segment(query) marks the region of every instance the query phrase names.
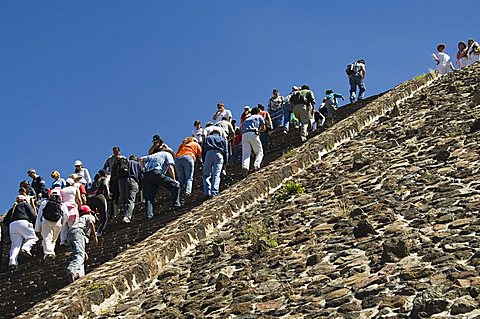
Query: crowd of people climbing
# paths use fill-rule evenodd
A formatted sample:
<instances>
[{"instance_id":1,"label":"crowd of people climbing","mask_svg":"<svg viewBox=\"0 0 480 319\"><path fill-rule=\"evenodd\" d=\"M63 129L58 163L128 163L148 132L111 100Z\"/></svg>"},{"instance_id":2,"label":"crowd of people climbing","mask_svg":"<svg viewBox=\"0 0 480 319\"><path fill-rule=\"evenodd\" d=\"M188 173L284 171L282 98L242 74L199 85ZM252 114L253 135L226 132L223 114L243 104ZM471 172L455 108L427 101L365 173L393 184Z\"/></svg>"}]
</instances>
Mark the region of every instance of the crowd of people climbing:
<instances>
[{"instance_id":1,"label":"crowd of people climbing","mask_svg":"<svg viewBox=\"0 0 480 319\"><path fill-rule=\"evenodd\" d=\"M455 64L459 69L466 67L476 62L480 61L480 46L473 38L469 38L466 44L464 41L460 41L457 46L458 48ZM451 71L455 70L454 66L449 55L445 53L446 46L443 42L437 45L437 53L433 53L432 57L436 64L436 70L442 75L446 74Z\"/></svg>"},{"instance_id":2,"label":"crowd of people climbing","mask_svg":"<svg viewBox=\"0 0 480 319\"><path fill-rule=\"evenodd\" d=\"M195 121L191 136L186 137L175 152L156 134L146 155L141 157L134 155L125 158L118 146L113 147L111 156L106 159L102 167L93 177L80 160L75 160L73 172L65 180L57 169L49 174L52 180L50 184L32 168L26 171L31 180L21 180L15 202L4 218L3 223L7 225L11 243L9 266L16 269L19 255L32 258L32 246L41 238L44 260L54 260L57 244L71 247L74 257L68 267L68 277L72 281L84 275L84 264L86 257L85 245L92 239L94 244L98 243L98 237L104 236L109 219L119 216L127 224L132 223L132 216L137 199L144 198L146 219L153 219L156 194L161 186L171 193L171 211L181 207L181 192L185 198L191 195L195 168L202 169L203 194L208 198L218 195L221 179L225 177L227 166L240 162L245 175L260 168L264 154L269 146L270 133L274 130L287 134L292 128L299 129L301 141L305 141L309 131L332 123L333 113L339 106L336 98L346 99L341 95L329 89L319 108L315 109L315 97L308 84L300 87L294 86L288 96L282 96L278 89L274 89L266 108L262 103L254 107L245 106L238 122L234 119L231 111L225 108L224 102L219 102L211 120L203 127L200 121ZM363 80L365 67L359 68ZM362 85L359 98L363 97L364 87ZM252 166L249 160L254 156Z\"/></svg>"},{"instance_id":3,"label":"crowd of people climbing","mask_svg":"<svg viewBox=\"0 0 480 319\"><path fill-rule=\"evenodd\" d=\"M286 134L293 129L298 130L302 142L306 140L310 132L333 124L334 113L340 106L337 100L346 98L332 89L327 90L317 109L315 96L309 85L293 86L286 96L282 96L278 89L274 89L267 105L259 104L255 107L245 106L237 122L223 102L219 102L211 120L203 126L199 119L195 121L191 136L186 137L175 152L157 135L153 136L152 144L145 156L130 155L127 160L118 146L113 147L112 153L92 179L89 171L79 159L74 162L74 172L64 179L56 169L49 174L53 181L49 186L34 168L26 171L31 180L21 180L15 203L3 219L3 224L7 226L11 244L9 256L9 267L16 268L18 264L18 256L32 257L32 248L40 238L43 250L43 258L48 261L55 259L57 244L71 247L73 257L67 269L68 278L73 281L84 275L84 263L87 257L85 246L91 239L94 244L98 244L98 237L105 236L108 220L119 216L127 224L131 223L133 211L138 198L144 198L146 219L154 218L155 198L160 186L171 193L171 211L177 210L182 205L181 196L191 196L195 168L202 170L203 191L206 198L218 196L221 179L225 177L227 166L240 162L245 175L260 169L264 154L269 147L270 133L275 130ZM365 91L366 64L364 58L347 65L346 71L350 86L350 103L363 100ZM462 59L478 59L478 44L471 39L467 47L459 45L463 53L457 56L460 66L466 66ZM438 64L443 66L450 59L443 52L446 45L439 45L439 53L435 56Z\"/></svg>"}]
</instances>

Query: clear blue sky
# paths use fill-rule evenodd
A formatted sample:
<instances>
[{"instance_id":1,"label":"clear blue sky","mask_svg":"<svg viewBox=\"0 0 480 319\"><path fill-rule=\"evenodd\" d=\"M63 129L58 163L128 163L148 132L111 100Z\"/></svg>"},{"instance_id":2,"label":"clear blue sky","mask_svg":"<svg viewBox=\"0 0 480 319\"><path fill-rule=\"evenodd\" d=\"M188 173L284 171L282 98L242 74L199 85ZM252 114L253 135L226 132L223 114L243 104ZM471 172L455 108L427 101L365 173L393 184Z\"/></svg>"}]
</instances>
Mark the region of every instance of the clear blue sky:
<instances>
[{"instance_id":1,"label":"clear blue sky","mask_svg":"<svg viewBox=\"0 0 480 319\"><path fill-rule=\"evenodd\" d=\"M345 95L349 93L344 70L347 64L359 58L365 58L367 65L367 95L382 92L405 80L426 72L434 66L430 56L439 42L446 42L449 55L455 56L457 42L472 37L479 41L478 24L480 0L464 0L460 2L442 1L238 1L231 0L177 1L144 0L140 1L0 1L0 39L1 171L0 212L5 211L14 202L20 180L27 179L26 172L31 166L51 184L51 170L59 170L64 177L73 172L75 159L80 159L93 175L101 166L115 144L120 146L123 154L145 155L154 134L160 134L169 145L176 150L181 140L191 133L193 121L198 118L204 123L211 118L220 99L237 119L243 106L267 102L273 88L278 88L284 95L293 85L310 84L319 100L326 89L332 88Z\"/></svg>"}]
</instances>

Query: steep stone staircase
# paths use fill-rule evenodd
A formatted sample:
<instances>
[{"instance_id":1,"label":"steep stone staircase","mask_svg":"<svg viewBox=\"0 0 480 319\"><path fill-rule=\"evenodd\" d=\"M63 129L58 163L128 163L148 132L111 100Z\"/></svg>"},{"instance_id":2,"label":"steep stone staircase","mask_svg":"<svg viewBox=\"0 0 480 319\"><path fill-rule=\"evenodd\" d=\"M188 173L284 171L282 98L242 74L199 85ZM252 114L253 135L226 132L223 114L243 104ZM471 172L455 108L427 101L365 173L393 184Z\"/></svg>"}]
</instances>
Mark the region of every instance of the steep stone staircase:
<instances>
[{"instance_id":1,"label":"steep stone staircase","mask_svg":"<svg viewBox=\"0 0 480 319\"><path fill-rule=\"evenodd\" d=\"M66 274L66 269L71 257L70 248L57 247L57 256L54 262L45 263L41 258L42 254L40 242L33 249L34 258L19 260L19 268L15 270L8 269L8 251L10 247L4 226L2 224L4 241L2 245L3 250L0 274L0 318L11 318L25 311L37 303L54 294L60 289L68 285ZM194 188L191 197L185 199L184 205L178 212L172 213L168 211L168 204L162 206L162 203L170 203L169 194L164 191L160 191L154 209L155 217L150 221L146 221L144 203L137 203L131 224L124 224L119 217L109 221L106 231L106 235L99 240L99 246L87 245L87 252L90 258L86 263L86 272L88 273L116 257L121 252L150 236L189 211L204 202L201 178L201 171L196 170L194 180ZM300 145L298 130L294 130L285 136L282 131L272 132L270 147L264 158L262 166L267 166L287 151ZM340 121L354 113L382 95L370 97L359 103L346 105L338 110L335 115L335 122ZM221 186L222 191L235 184L243 178L240 165L236 164L228 167L227 177L222 181ZM323 132L319 131L310 133L311 138Z\"/></svg>"}]
</instances>

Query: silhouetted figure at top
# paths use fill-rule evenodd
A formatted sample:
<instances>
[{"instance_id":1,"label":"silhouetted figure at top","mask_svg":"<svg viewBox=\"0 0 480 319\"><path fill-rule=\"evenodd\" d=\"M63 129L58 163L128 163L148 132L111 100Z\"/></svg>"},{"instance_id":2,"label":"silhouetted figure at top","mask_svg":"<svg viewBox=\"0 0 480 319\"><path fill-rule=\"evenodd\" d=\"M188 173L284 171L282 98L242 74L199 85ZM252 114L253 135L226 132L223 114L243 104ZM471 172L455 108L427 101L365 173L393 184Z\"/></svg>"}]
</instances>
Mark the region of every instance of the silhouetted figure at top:
<instances>
[{"instance_id":1,"label":"silhouetted figure at top","mask_svg":"<svg viewBox=\"0 0 480 319\"><path fill-rule=\"evenodd\" d=\"M364 81L366 74L366 65L364 59L360 59L356 62L352 63L347 66L346 72L349 79L350 89L350 102L353 103L355 102L357 86L359 89L358 96L358 100L364 99L364 93L366 89L365 86Z\"/></svg>"}]
</instances>

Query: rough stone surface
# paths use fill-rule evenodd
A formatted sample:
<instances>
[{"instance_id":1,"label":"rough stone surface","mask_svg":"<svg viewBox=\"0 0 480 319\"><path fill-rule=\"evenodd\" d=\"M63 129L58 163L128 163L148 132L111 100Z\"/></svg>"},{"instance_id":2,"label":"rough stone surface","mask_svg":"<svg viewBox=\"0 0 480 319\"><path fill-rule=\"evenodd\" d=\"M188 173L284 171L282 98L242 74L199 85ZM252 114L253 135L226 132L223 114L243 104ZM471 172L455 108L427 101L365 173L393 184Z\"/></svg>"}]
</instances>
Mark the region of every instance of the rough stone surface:
<instances>
[{"instance_id":1,"label":"rough stone surface","mask_svg":"<svg viewBox=\"0 0 480 319\"><path fill-rule=\"evenodd\" d=\"M470 123L480 116L480 105L473 104L474 87L480 75L480 65L475 65L435 80L426 87L419 88L433 78L429 75L410 81L385 94L349 118L297 148L295 157L284 157L232 187L209 203L195 209L143 242L127 250L77 283L63 289L52 298L36 306L22 317L41 317L47 310L65 317L91 317L100 316L123 318L391 318L474 318L480 316L477 298L480 287L479 215L480 193L480 132L471 130ZM278 188L289 177L303 185L304 192L287 196ZM102 297L91 295L95 302L75 291L81 286L101 282L106 283L98 288ZM374 231L364 236L354 236L354 229L361 220L367 220ZM212 253L213 242L225 245L221 253ZM204 235L199 236L196 230L199 224L204 226ZM116 297L109 303L100 299Z\"/></svg>"}]
</instances>

